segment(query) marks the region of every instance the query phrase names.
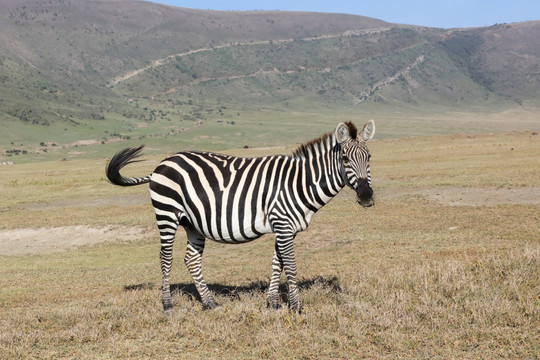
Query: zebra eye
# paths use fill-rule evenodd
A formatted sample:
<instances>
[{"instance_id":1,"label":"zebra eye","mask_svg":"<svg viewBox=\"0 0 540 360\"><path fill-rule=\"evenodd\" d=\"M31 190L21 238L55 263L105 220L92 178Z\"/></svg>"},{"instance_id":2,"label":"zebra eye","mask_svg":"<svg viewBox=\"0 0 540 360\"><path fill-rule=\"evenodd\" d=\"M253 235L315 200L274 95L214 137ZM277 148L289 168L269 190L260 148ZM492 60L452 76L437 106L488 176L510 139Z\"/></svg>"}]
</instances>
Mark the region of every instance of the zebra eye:
<instances>
[{"instance_id":1,"label":"zebra eye","mask_svg":"<svg viewBox=\"0 0 540 360\"><path fill-rule=\"evenodd\" d=\"M348 162L349 160L349 159L345 154L344 156L343 154L342 159L344 162Z\"/></svg>"}]
</instances>

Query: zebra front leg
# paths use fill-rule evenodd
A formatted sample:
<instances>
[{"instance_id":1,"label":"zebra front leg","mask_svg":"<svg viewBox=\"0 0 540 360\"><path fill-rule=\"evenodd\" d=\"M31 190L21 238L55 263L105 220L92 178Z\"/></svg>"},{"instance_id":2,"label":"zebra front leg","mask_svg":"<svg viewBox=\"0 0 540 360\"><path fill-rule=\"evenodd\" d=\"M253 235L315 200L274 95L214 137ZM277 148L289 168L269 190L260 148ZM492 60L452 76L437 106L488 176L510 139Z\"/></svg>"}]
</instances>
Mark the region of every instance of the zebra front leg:
<instances>
[{"instance_id":1,"label":"zebra front leg","mask_svg":"<svg viewBox=\"0 0 540 360\"><path fill-rule=\"evenodd\" d=\"M202 255L204 250L205 238L193 230L189 229L186 229L188 237L188 243L185 258L185 263L195 283L195 285L200 296L204 307L210 309L216 308L220 305L215 301L208 288L202 274Z\"/></svg>"},{"instance_id":2,"label":"zebra front leg","mask_svg":"<svg viewBox=\"0 0 540 360\"><path fill-rule=\"evenodd\" d=\"M289 299L289 308L293 311L300 313L302 312L302 307L300 303L297 282L297 268L294 251L294 246L293 242L295 235L276 236L276 246L280 257L281 257L284 270L287 277L289 289L288 291Z\"/></svg>"},{"instance_id":3,"label":"zebra front leg","mask_svg":"<svg viewBox=\"0 0 540 360\"><path fill-rule=\"evenodd\" d=\"M281 257L276 243L272 263L272 273L268 290L267 299L267 306L274 309L280 308L278 299L279 295L279 287L280 279L283 268L283 261Z\"/></svg>"}]
</instances>

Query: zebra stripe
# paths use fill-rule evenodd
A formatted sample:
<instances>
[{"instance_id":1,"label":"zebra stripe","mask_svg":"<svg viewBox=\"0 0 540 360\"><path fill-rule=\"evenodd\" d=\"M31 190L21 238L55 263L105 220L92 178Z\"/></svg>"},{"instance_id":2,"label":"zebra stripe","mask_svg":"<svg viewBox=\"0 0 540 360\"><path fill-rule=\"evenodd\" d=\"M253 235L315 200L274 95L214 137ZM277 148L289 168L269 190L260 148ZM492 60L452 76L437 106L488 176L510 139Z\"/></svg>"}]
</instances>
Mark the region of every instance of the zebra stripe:
<instances>
[{"instance_id":1,"label":"zebra stripe","mask_svg":"<svg viewBox=\"0 0 540 360\"><path fill-rule=\"evenodd\" d=\"M107 177L114 185L129 186L150 183L150 195L154 208L161 239L160 259L163 278L162 299L165 312L172 309L169 278L172 262L172 252L175 234L180 225L186 230L188 244L184 261L194 281L205 307L212 308L218 306L207 287L202 274L202 257L206 238L225 243L237 244L251 241L266 233L275 233L276 239L267 302L270 307L278 308L278 290L281 273L285 271L289 286L289 305L292 310L301 312L296 279L297 270L293 242L297 233L307 228L313 215L347 185L356 191L358 202L364 206L373 206L373 191L371 185L369 162L370 155L365 142L373 137L375 130L374 121L370 120L363 128L361 138L357 138L357 128L351 123L340 123L335 131L301 146L290 156L279 155L256 158L243 158L207 152L189 151L181 152L164 159L150 176L128 178L120 175L120 169L137 160L143 147L122 150L111 159L106 168Z\"/></svg>"}]
</instances>

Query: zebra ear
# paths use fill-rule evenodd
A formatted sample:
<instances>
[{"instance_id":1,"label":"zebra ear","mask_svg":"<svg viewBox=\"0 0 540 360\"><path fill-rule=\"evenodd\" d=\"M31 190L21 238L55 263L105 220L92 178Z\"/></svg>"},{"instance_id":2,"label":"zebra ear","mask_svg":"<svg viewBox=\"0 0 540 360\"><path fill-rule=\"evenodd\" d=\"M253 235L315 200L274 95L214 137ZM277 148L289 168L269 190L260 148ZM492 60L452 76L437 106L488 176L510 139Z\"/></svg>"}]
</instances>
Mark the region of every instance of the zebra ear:
<instances>
[{"instance_id":1,"label":"zebra ear","mask_svg":"<svg viewBox=\"0 0 540 360\"><path fill-rule=\"evenodd\" d=\"M350 137L349 130L348 126L345 124L341 122L342 123L339 123L335 131L335 136L339 143L343 143L345 141Z\"/></svg>"},{"instance_id":2,"label":"zebra ear","mask_svg":"<svg viewBox=\"0 0 540 360\"><path fill-rule=\"evenodd\" d=\"M370 140L374 137L375 131L375 125L374 120L369 120L364 126L364 127L361 133L362 137L363 140L366 141Z\"/></svg>"}]
</instances>

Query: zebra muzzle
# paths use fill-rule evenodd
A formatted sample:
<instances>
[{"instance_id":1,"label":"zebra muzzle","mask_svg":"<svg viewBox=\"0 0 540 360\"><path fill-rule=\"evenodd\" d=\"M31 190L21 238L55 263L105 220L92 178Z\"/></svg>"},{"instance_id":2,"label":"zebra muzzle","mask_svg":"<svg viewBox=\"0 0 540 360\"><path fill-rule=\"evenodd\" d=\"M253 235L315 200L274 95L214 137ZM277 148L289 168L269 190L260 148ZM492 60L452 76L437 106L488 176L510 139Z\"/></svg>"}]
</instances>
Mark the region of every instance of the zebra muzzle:
<instances>
[{"instance_id":1,"label":"zebra muzzle","mask_svg":"<svg viewBox=\"0 0 540 360\"><path fill-rule=\"evenodd\" d=\"M360 181L356 190L357 196L357 201L361 206L366 207L370 207L374 205L375 205L375 203L373 197L373 191L366 180L362 181Z\"/></svg>"}]
</instances>

